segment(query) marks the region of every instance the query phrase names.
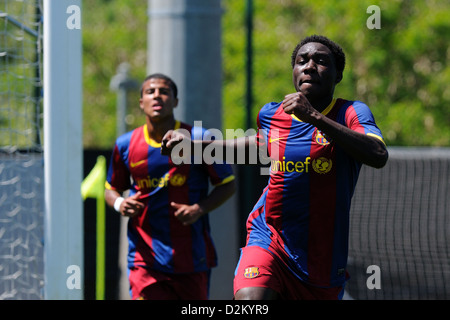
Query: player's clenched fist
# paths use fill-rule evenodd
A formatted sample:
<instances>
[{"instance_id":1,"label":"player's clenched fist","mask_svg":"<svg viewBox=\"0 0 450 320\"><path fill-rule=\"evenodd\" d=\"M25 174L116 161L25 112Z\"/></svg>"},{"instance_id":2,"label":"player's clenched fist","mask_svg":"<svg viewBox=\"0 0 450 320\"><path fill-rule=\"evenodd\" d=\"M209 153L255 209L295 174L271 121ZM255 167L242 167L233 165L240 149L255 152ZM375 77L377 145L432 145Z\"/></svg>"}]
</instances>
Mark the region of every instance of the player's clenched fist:
<instances>
[{"instance_id":1,"label":"player's clenched fist","mask_svg":"<svg viewBox=\"0 0 450 320\"><path fill-rule=\"evenodd\" d=\"M168 156L170 155L173 148L181 142L190 143L190 138L178 131L173 130L169 130L163 137L162 139L161 148L161 154L164 155Z\"/></svg>"},{"instance_id":2,"label":"player's clenched fist","mask_svg":"<svg viewBox=\"0 0 450 320\"><path fill-rule=\"evenodd\" d=\"M283 108L285 113L294 115L301 120L309 123L313 114L317 111L311 104L304 94L300 92L290 94L286 95L283 101Z\"/></svg>"}]
</instances>

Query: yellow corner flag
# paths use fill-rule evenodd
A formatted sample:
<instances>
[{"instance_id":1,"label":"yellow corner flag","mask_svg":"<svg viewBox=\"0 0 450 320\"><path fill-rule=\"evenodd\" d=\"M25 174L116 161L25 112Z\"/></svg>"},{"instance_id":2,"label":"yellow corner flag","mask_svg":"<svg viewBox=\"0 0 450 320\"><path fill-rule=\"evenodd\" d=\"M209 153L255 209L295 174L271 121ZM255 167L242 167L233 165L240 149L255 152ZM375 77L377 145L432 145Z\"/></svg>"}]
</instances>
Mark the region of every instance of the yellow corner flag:
<instances>
[{"instance_id":1,"label":"yellow corner flag","mask_svg":"<svg viewBox=\"0 0 450 320\"><path fill-rule=\"evenodd\" d=\"M96 250L96 300L104 300L105 292L105 268L106 264L105 259L105 227L106 229L105 196L104 198L106 175L106 158L103 156L98 156L97 161L94 167L88 175L82 182L81 187L81 194L84 201L87 198L96 198L97 207L96 240L97 247Z\"/></svg>"},{"instance_id":2,"label":"yellow corner flag","mask_svg":"<svg viewBox=\"0 0 450 320\"><path fill-rule=\"evenodd\" d=\"M103 197L104 193L104 186L106 178L106 160L104 156L98 156L97 161L94 167L88 175L82 182L81 187L81 194L84 201L87 198L94 198Z\"/></svg>"}]
</instances>

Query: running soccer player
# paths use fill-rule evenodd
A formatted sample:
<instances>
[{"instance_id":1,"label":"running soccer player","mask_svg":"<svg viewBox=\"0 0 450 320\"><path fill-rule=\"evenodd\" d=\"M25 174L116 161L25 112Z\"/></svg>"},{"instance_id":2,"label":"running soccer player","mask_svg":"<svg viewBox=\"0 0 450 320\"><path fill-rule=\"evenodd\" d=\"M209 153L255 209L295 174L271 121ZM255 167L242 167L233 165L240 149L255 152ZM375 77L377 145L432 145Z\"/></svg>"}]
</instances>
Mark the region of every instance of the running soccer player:
<instances>
[{"instance_id":1,"label":"running soccer player","mask_svg":"<svg viewBox=\"0 0 450 320\"><path fill-rule=\"evenodd\" d=\"M368 106L359 101L351 101L334 97L335 86L342 80L345 63L345 55L340 46L323 36L312 35L299 42L292 54L293 81L296 92L287 95L281 103L268 103L261 108L257 121L259 130L257 136L211 142L216 145L239 150L244 147L247 153L258 148L266 151L270 159L270 175L268 184L247 219L247 239L235 271L234 288L235 299L341 299L348 276L346 269L348 252L349 215L351 200L362 163L379 169L384 166L388 158L387 150L381 133ZM167 153L178 143L186 138L170 130L163 139L164 145L163 152ZM206 146L208 142L192 141Z\"/></svg>"},{"instance_id":2,"label":"running soccer player","mask_svg":"<svg viewBox=\"0 0 450 320\"><path fill-rule=\"evenodd\" d=\"M234 175L229 164L187 164L175 165L170 157L160 153L162 136L170 129L185 129L196 139L202 139L206 133L204 129L190 126L175 119L173 112L178 103L176 84L168 77L162 74L152 74L144 80L141 90L140 106L146 117L145 124L119 137L116 141L107 175L105 197L106 203L124 216L130 217L128 224L128 233L129 247L128 260L130 291L132 299L162 299L166 300L189 299L199 300L208 298L210 271L217 263L216 252L211 238L208 213L218 207L231 197L235 190ZM208 193L209 181L215 187ZM123 198L123 192L129 190L129 197Z\"/></svg>"}]
</instances>

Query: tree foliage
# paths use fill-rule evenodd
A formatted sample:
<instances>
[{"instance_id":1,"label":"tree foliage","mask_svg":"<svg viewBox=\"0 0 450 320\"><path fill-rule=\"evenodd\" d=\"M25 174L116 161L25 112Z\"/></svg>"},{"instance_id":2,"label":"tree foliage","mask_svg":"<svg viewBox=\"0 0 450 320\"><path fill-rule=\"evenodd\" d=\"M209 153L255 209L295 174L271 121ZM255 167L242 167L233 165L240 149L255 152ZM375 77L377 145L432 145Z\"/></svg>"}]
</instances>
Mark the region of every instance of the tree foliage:
<instances>
[{"instance_id":1,"label":"tree foliage","mask_svg":"<svg viewBox=\"0 0 450 320\"><path fill-rule=\"evenodd\" d=\"M346 53L347 63L343 80L336 88L335 96L363 101L370 106L389 145L411 145L450 146L450 90L448 85L450 78L450 44L450 3L443 1L368 1L352 0L346 1L254 0L254 76L252 118L256 118L259 108L268 101L281 101L285 95L292 92L290 57L293 49L300 39L311 34L323 34L340 44ZM238 126L243 126L245 116L243 99L245 83L242 79L243 68L238 64L244 62L245 22L242 17L243 1L224 1L227 10L224 18L225 126L230 127L236 126L236 119L240 119ZM371 15L366 9L372 4L380 7L381 29L369 29L366 24Z\"/></svg>"},{"instance_id":2,"label":"tree foliage","mask_svg":"<svg viewBox=\"0 0 450 320\"><path fill-rule=\"evenodd\" d=\"M139 82L145 78L146 72L147 15L147 0L100 0L90 1L84 0L82 4L83 16L83 116L83 143L86 148L112 148L116 137L116 115L117 93L110 89L110 82L120 64L125 62L130 64L130 76ZM130 128L140 125L142 120L139 105L139 94L136 90L129 93L128 114L127 118Z\"/></svg>"},{"instance_id":3,"label":"tree foliage","mask_svg":"<svg viewBox=\"0 0 450 320\"><path fill-rule=\"evenodd\" d=\"M298 0L253 0L254 9L253 50L253 95L252 116L254 124L261 105L271 101L281 101L285 95L293 91L290 57L293 49L303 37L313 34L323 34L341 45L346 53L347 62L343 80L336 88L335 95L347 99L361 100L370 106L384 135L388 145L433 146L450 146L450 44L450 3L440 0L394 0L390 1L356 0L341 1L335 0L320 1ZM115 139L115 93L109 89L109 81L122 61L130 62L133 77L139 80L144 79L146 66L146 46L147 0L98 0L83 2L84 80L84 143L86 147L110 147ZM224 11L222 19L223 33L223 128L245 128L245 79L246 47L245 0L221 0ZM137 105L138 99L137 92L130 96L129 127L138 126L142 121ZM380 7L381 29L369 29L366 23L371 14L366 11L371 4Z\"/></svg>"}]
</instances>

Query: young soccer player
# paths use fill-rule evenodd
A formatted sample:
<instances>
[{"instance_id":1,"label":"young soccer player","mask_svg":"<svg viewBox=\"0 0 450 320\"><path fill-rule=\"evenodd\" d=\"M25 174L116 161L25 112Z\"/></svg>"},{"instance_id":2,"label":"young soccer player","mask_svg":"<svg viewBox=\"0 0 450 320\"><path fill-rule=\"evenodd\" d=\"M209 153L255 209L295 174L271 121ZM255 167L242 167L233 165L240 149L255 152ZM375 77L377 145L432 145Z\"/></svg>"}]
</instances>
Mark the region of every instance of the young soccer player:
<instances>
[{"instance_id":1,"label":"young soccer player","mask_svg":"<svg viewBox=\"0 0 450 320\"><path fill-rule=\"evenodd\" d=\"M202 128L192 127L175 119L173 112L178 103L176 84L168 77L162 74L152 74L142 83L140 106L146 117L144 125L119 137L116 141L107 177L105 196L107 204L124 216L129 216L128 233L129 246L128 261L130 288L132 299L208 299L210 270L217 264L216 252L211 237L208 213L218 207L231 197L235 190L234 175L229 164L189 164L175 165L170 157L160 153L162 136L170 129L185 129L196 139L201 139L205 132ZM123 199L122 194L129 189L129 196ZM208 191L209 181L214 187L212 191Z\"/></svg>"},{"instance_id":2,"label":"young soccer player","mask_svg":"<svg viewBox=\"0 0 450 320\"><path fill-rule=\"evenodd\" d=\"M234 287L235 299L341 299L348 276L346 270L348 250L349 216L351 200L362 163L379 169L384 166L388 158L387 150L380 131L368 106L359 101L351 101L334 97L335 86L342 80L345 63L345 55L340 46L323 36L313 35L302 40L294 49L291 60L293 70L292 77L296 92L287 95L281 103L272 102L263 106L259 112L257 122L259 130L256 136L230 140L214 141L212 145L223 146L235 149L245 148L247 152L262 148L269 155L271 163L268 184L249 216L247 222L247 239L235 272ZM164 138L163 152L168 152L178 143L186 138L171 130ZM192 141L205 145L209 143L199 141Z\"/></svg>"}]
</instances>

